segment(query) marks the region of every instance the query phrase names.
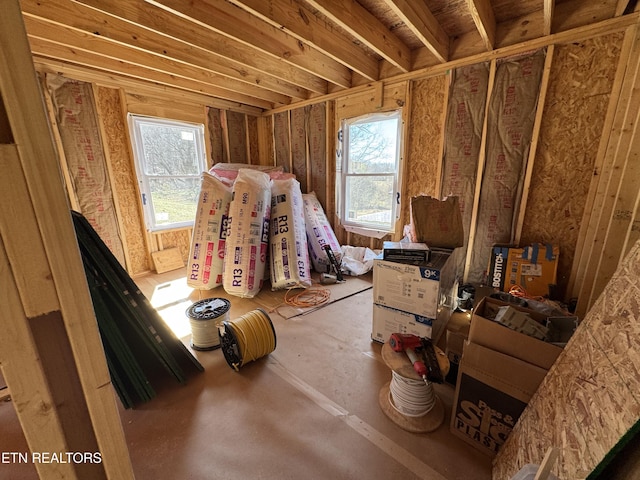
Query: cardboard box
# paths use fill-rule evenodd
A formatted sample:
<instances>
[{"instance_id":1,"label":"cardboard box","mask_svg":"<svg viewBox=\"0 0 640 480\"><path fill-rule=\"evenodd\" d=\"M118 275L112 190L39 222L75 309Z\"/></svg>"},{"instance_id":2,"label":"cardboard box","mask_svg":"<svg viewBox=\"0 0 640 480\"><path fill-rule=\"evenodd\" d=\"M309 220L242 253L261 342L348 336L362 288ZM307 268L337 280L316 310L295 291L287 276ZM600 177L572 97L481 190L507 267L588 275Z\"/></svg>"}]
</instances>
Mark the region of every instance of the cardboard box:
<instances>
[{"instance_id":1,"label":"cardboard box","mask_svg":"<svg viewBox=\"0 0 640 480\"><path fill-rule=\"evenodd\" d=\"M526 308L515 306L490 297L484 297L473 309L469 334L469 341L474 343L515 358L547 370L551 367L563 349L553 344L537 339L510 329L490 319L500 307L509 305L517 310L528 313L532 318L542 324L546 323L546 316L538 312Z\"/></svg>"},{"instance_id":2,"label":"cardboard box","mask_svg":"<svg viewBox=\"0 0 640 480\"><path fill-rule=\"evenodd\" d=\"M464 348L464 353L460 364L451 418L450 429L452 433L490 456L495 455L510 433L527 404L546 375L547 370L518 359L473 343L467 343Z\"/></svg>"},{"instance_id":3,"label":"cardboard box","mask_svg":"<svg viewBox=\"0 0 640 480\"><path fill-rule=\"evenodd\" d=\"M431 338L432 334L432 320L426 317L392 308L374 304L373 307L373 325L371 339L384 344L389 338L392 333L396 333L413 334L422 337Z\"/></svg>"},{"instance_id":4,"label":"cardboard box","mask_svg":"<svg viewBox=\"0 0 640 480\"><path fill-rule=\"evenodd\" d=\"M513 286L521 286L530 296L549 296L549 285L555 285L557 280L557 274L559 247L548 244L541 244L537 243L523 248L496 245L492 248L489 266L488 282L494 287L506 292Z\"/></svg>"},{"instance_id":5,"label":"cardboard box","mask_svg":"<svg viewBox=\"0 0 640 480\"><path fill-rule=\"evenodd\" d=\"M429 248L425 243L405 242L399 242L383 241L383 260L400 263L404 263L416 265L425 265L430 259Z\"/></svg>"},{"instance_id":6,"label":"cardboard box","mask_svg":"<svg viewBox=\"0 0 640 480\"><path fill-rule=\"evenodd\" d=\"M449 252L432 253L432 258L427 264L419 265L411 265L388 261L378 258L374 260L373 275L373 299L374 303L425 316L429 318L436 318L441 301L440 296L441 292L452 301L454 284L456 283L454 262L449 260L451 256Z\"/></svg>"}]
</instances>

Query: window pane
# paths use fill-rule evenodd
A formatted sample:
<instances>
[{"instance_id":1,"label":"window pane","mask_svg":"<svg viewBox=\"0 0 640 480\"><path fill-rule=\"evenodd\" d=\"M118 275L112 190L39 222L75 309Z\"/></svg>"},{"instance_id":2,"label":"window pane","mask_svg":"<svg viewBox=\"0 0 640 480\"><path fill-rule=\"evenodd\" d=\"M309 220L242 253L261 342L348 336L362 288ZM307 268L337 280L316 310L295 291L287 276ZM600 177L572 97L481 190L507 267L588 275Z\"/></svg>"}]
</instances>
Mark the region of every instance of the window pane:
<instances>
[{"instance_id":1,"label":"window pane","mask_svg":"<svg viewBox=\"0 0 640 480\"><path fill-rule=\"evenodd\" d=\"M390 228L394 219L393 204L393 194L394 176L385 175L385 176L346 176L345 213L346 221L368 224L374 226Z\"/></svg>"},{"instance_id":2,"label":"window pane","mask_svg":"<svg viewBox=\"0 0 640 480\"><path fill-rule=\"evenodd\" d=\"M149 178L149 185L151 192L151 198L155 219L156 226L166 225L174 223L192 221L195 217L200 185L200 178L177 178Z\"/></svg>"},{"instance_id":3,"label":"window pane","mask_svg":"<svg viewBox=\"0 0 640 480\"><path fill-rule=\"evenodd\" d=\"M397 148L398 136L398 118L389 118L372 121L363 121L349 125L348 142L348 158L347 173L393 173L396 169Z\"/></svg>"},{"instance_id":4,"label":"window pane","mask_svg":"<svg viewBox=\"0 0 640 480\"><path fill-rule=\"evenodd\" d=\"M197 159L196 131L187 127L157 124L141 123L140 128L143 143L144 157L144 174L149 175L190 175L199 176L200 170Z\"/></svg>"}]
</instances>

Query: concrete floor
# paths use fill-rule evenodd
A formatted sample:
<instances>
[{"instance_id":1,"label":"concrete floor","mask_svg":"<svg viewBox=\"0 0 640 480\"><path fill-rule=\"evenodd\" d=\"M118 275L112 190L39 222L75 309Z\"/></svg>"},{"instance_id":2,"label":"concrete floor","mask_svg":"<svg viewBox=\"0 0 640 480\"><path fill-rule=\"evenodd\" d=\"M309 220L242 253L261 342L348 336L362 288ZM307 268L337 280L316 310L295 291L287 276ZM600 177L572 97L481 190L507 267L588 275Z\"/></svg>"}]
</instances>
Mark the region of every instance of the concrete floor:
<instances>
[{"instance_id":1,"label":"concrete floor","mask_svg":"<svg viewBox=\"0 0 640 480\"><path fill-rule=\"evenodd\" d=\"M177 330L190 328L184 313L186 307L199 298L222 297L231 300L231 319L259 307L268 309L276 331L277 347L271 354L246 364L237 372L229 366L220 350L193 353L206 369L203 373L193 375L185 385L167 384L153 400L134 409L121 410L121 417L136 478L141 480L208 479L385 479L486 480L491 478L491 459L452 435L449 426L454 389L448 384L433 386L445 407L444 423L432 433L416 434L401 429L383 413L378 400L379 391L392 375L381 356L381 345L371 341L372 290L353 281L350 288L361 291L309 313L286 319L272 309L282 301L283 292L262 291L254 300L228 296L221 288L207 292L190 292L181 271L135 281L149 298L153 297L162 314L173 317ZM0 404L0 452L27 452L28 448L10 401ZM38 478L33 464L0 463L0 478L29 480ZM335 299L341 287L348 289L347 284L332 287ZM371 281L369 276L358 282ZM182 340L189 343L188 333Z\"/></svg>"}]
</instances>

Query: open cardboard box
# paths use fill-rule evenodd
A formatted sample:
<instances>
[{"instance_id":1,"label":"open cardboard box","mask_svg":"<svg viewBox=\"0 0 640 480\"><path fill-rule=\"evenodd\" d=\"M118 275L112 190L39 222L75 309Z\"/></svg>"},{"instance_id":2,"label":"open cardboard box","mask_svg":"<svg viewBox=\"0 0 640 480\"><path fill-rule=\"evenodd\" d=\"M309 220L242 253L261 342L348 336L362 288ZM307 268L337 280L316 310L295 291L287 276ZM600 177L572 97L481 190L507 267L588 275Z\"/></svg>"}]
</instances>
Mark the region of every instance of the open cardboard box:
<instances>
[{"instance_id":1,"label":"open cardboard box","mask_svg":"<svg viewBox=\"0 0 640 480\"><path fill-rule=\"evenodd\" d=\"M543 324L547 318L544 314L489 297L483 297L473 309L468 338L459 367L450 429L453 434L463 439L485 453L494 456L504 442L530 399L536 391L548 371L562 351L560 347L515 331L488 318L492 318L500 307L508 305L529 314L533 319Z\"/></svg>"},{"instance_id":2,"label":"open cardboard box","mask_svg":"<svg viewBox=\"0 0 640 480\"><path fill-rule=\"evenodd\" d=\"M510 329L490 319L494 316L498 309L503 306L510 306L520 311L528 313L530 317L544 325L546 324L547 316L536 311L489 297L484 297L473 309L468 341L524 361L531 364L548 370L553 364L562 351L561 347L523 334Z\"/></svg>"}]
</instances>

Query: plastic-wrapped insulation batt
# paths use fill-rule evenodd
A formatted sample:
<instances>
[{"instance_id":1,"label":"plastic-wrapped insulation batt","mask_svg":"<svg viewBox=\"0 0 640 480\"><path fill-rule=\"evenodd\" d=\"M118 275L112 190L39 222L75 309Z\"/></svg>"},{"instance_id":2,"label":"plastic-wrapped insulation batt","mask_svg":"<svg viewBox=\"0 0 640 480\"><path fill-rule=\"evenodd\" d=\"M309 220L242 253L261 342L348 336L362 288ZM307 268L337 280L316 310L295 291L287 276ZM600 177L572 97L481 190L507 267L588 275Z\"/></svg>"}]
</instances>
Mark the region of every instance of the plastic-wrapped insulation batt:
<instances>
[{"instance_id":1,"label":"plastic-wrapped insulation batt","mask_svg":"<svg viewBox=\"0 0 640 480\"><path fill-rule=\"evenodd\" d=\"M331 271L331 264L324 248L325 245L329 245L339 264L341 261L342 254L340 245L320 203L317 198L315 191L307 194L303 194L303 199L305 214L306 230L311 260L314 270L320 273L327 273Z\"/></svg>"},{"instance_id":2,"label":"plastic-wrapped insulation batt","mask_svg":"<svg viewBox=\"0 0 640 480\"><path fill-rule=\"evenodd\" d=\"M272 290L288 288L306 288L311 286L310 265L305 227L305 219L302 195L299 182L293 178L273 180L271 194L270 263L271 282Z\"/></svg>"},{"instance_id":3,"label":"plastic-wrapped insulation batt","mask_svg":"<svg viewBox=\"0 0 640 480\"><path fill-rule=\"evenodd\" d=\"M231 188L210 174L203 172L201 176L201 184L192 237L189 257L187 265L187 284L191 287L204 290L211 289L222 284L223 263L227 229L227 222L231 197Z\"/></svg>"},{"instance_id":4,"label":"plastic-wrapped insulation batt","mask_svg":"<svg viewBox=\"0 0 640 480\"><path fill-rule=\"evenodd\" d=\"M243 168L239 170L233 185L232 198L230 205L223 275L223 287L227 293L242 297L254 297L261 289L263 282L268 248L271 195L271 181L268 174L255 170Z\"/></svg>"}]
</instances>

